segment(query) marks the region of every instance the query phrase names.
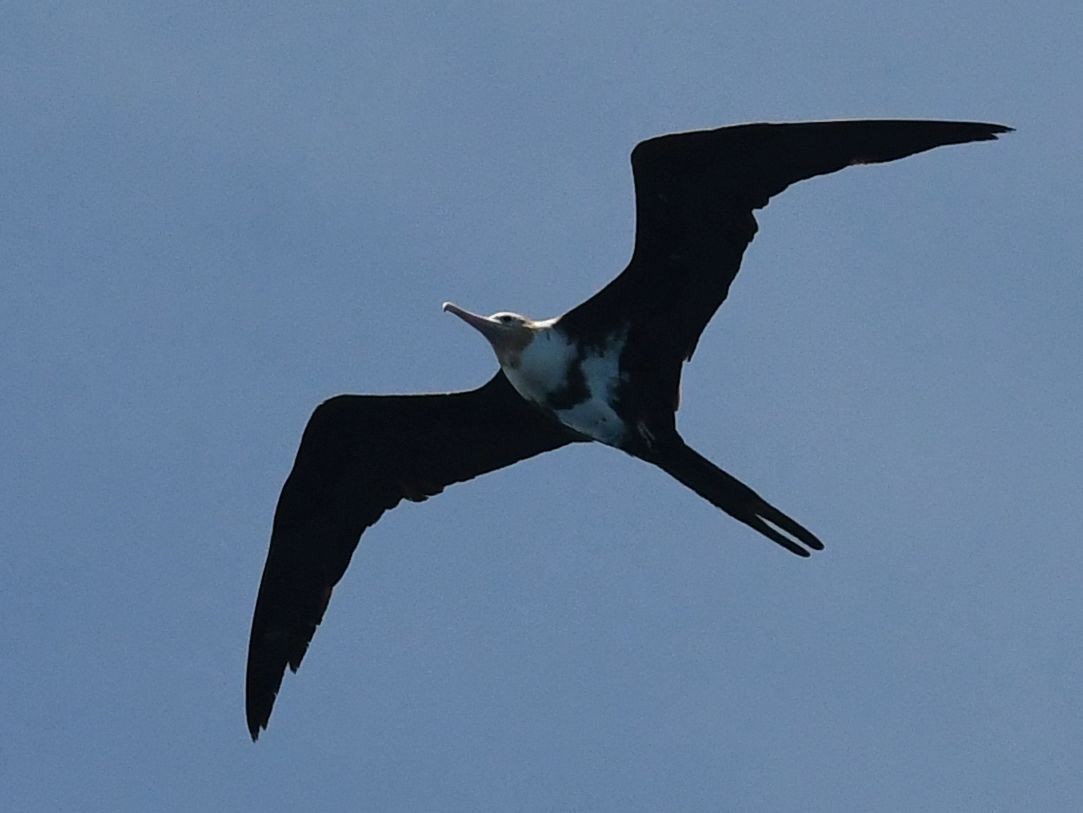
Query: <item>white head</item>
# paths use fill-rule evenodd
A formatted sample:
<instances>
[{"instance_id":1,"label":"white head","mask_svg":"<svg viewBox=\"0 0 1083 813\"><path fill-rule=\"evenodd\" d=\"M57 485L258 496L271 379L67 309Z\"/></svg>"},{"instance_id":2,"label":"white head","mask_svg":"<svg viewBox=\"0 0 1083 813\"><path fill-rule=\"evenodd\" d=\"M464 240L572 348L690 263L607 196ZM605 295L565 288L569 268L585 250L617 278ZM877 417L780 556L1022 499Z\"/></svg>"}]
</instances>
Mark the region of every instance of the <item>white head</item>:
<instances>
[{"instance_id":1,"label":"white head","mask_svg":"<svg viewBox=\"0 0 1083 813\"><path fill-rule=\"evenodd\" d=\"M509 312L499 312L486 317L463 309L450 302L444 302L443 310L454 314L482 333L492 346L501 365L515 367L518 363L518 358L522 351L533 339L536 332L543 326L520 314Z\"/></svg>"}]
</instances>

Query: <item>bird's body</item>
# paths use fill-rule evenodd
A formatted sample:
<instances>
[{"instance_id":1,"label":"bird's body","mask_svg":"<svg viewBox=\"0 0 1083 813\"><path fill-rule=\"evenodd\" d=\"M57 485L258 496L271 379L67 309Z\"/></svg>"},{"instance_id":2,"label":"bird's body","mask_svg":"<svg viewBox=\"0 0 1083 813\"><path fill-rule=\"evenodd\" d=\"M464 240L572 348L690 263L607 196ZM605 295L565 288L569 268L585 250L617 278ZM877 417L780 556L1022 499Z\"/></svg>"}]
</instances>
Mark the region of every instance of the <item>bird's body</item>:
<instances>
[{"instance_id":1,"label":"bird's body","mask_svg":"<svg viewBox=\"0 0 1083 813\"><path fill-rule=\"evenodd\" d=\"M582 347L551 320L535 329L532 340L512 362L502 366L503 372L517 392L526 400L552 413L561 424L590 439L620 448L628 429L624 418L618 414L620 386L627 381L627 374L621 371L620 360L624 342L624 332L618 332L606 337L598 346Z\"/></svg>"},{"instance_id":2,"label":"bird's body","mask_svg":"<svg viewBox=\"0 0 1083 813\"><path fill-rule=\"evenodd\" d=\"M460 393L394 396L338 396L318 406L306 427L297 458L280 497L252 626L246 686L248 728L254 740L265 727L286 667L296 670L364 531L403 499L421 501L454 484L570 443L598 441L657 466L710 502L794 554L806 557L824 546L814 534L689 447L678 433L675 419L682 366L692 356L702 330L726 296L757 226L753 211L794 182L856 164L886 162L943 145L993 139L1011 128L984 123L886 120L746 125L656 137L638 145L631 156L636 187L636 241L629 267L594 296L558 318L537 321L509 312L484 317L445 302L446 309L480 331L493 347L501 369L481 388Z\"/></svg>"}]
</instances>

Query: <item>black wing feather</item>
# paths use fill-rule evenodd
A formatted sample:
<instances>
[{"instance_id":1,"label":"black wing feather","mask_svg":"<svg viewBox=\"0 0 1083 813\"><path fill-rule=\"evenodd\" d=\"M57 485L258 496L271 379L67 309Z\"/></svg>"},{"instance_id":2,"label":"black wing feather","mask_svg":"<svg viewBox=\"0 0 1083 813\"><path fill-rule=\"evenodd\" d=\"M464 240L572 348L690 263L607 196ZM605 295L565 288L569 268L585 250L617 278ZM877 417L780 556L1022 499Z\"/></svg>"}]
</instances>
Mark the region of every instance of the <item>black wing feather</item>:
<instances>
[{"instance_id":1,"label":"black wing feather","mask_svg":"<svg viewBox=\"0 0 1083 813\"><path fill-rule=\"evenodd\" d=\"M782 124L759 123L659 136L638 144L631 155L636 195L636 236L633 256L626 270L594 296L565 315L560 322L578 335L603 336L626 321L632 325L626 362L632 367L653 368L655 380L675 397L682 362L691 358L703 329L727 295L746 248L758 230L753 212L794 182L840 170L849 165L890 161L944 145L991 139L1012 129L998 124L905 120L857 120Z\"/></svg>"},{"instance_id":2,"label":"black wing feather","mask_svg":"<svg viewBox=\"0 0 1083 813\"><path fill-rule=\"evenodd\" d=\"M246 682L246 710L249 729L254 740L267 724L287 663L295 672L326 609L332 590L345 572L363 531L404 498L419 501L440 492L449 484L461 482L577 440L577 436L522 400L501 372L485 385L472 391L447 394L388 396L337 396L320 405L309 420L293 468L284 485L275 514L270 546L257 599L250 638Z\"/></svg>"}]
</instances>

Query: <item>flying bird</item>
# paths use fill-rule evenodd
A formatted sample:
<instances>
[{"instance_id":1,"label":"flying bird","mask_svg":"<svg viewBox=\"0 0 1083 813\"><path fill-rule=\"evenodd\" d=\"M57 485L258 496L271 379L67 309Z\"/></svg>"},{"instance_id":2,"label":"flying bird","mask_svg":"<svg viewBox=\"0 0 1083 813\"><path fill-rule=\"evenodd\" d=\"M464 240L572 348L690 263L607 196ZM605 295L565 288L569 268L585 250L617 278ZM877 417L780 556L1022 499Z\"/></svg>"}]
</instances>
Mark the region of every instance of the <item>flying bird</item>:
<instances>
[{"instance_id":1,"label":"flying bird","mask_svg":"<svg viewBox=\"0 0 1083 813\"><path fill-rule=\"evenodd\" d=\"M567 444L596 440L658 467L726 513L799 557L824 548L818 536L685 444L676 427L680 377L705 326L725 298L758 227L753 213L792 183L859 164L887 162L941 146L993 139L1013 128L987 123L904 120L856 120L782 124L758 123L658 136L636 145L631 156L635 189L636 229L632 258L623 272L592 297L556 319L534 320L510 311L482 317L448 302L442 307L480 332L493 348L500 368L488 382L474 390L442 394L374 396L339 395L319 405L309 420L276 509L269 550L256 603L248 653L246 685L247 724L253 741L265 729L287 665L295 672L364 531L402 500L422 501L455 484Z\"/></svg>"}]
</instances>

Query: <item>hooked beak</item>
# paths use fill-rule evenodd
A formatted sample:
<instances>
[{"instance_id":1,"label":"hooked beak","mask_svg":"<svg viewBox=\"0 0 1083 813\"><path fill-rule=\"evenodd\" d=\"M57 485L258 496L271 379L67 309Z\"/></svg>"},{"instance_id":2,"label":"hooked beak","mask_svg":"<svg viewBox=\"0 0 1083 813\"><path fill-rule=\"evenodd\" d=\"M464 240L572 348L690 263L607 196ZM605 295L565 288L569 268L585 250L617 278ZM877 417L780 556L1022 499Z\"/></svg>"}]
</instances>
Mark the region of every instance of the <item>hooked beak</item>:
<instances>
[{"instance_id":1,"label":"hooked beak","mask_svg":"<svg viewBox=\"0 0 1083 813\"><path fill-rule=\"evenodd\" d=\"M452 313L482 333L491 343L499 341L506 332L505 328L502 324L484 316L465 310L450 302L445 302L442 307L443 311Z\"/></svg>"}]
</instances>

